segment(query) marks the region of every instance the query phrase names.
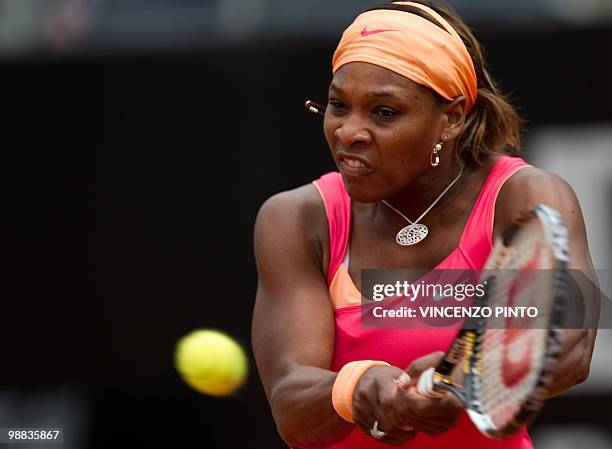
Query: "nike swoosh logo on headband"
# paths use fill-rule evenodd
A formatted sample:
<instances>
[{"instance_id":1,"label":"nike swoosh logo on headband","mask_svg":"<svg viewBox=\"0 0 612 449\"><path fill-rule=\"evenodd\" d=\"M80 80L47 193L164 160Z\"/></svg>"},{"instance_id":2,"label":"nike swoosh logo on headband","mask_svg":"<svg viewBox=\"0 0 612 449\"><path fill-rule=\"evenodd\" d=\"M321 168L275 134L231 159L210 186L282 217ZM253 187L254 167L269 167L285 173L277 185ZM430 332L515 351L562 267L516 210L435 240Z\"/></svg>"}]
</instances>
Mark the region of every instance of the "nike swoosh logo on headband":
<instances>
[{"instance_id":1,"label":"nike swoosh logo on headband","mask_svg":"<svg viewBox=\"0 0 612 449\"><path fill-rule=\"evenodd\" d=\"M398 30L384 29L380 29L372 30L368 31L367 28L367 24L361 32L359 33L364 37L384 32L392 31L396 31Z\"/></svg>"}]
</instances>

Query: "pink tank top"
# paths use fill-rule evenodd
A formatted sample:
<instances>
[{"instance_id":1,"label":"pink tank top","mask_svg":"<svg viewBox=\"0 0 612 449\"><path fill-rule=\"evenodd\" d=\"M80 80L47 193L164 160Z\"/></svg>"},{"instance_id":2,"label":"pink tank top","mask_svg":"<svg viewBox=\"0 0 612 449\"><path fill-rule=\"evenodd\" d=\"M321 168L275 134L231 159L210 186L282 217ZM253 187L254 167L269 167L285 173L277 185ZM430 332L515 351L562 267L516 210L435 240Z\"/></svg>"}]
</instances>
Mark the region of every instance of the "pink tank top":
<instances>
[{"instance_id":1,"label":"pink tank top","mask_svg":"<svg viewBox=\"0 0 612 449\"><path fill-rule=\"evenodd\" d=\"M351 215L351 201L339 173L331 171L314 182L324 202L329 228L330 259L327 280L331 298L335 311L335 346L331 369L337 371L346 363L357 360L382 360L401 368L408 366L412 360L435 351L445 351L455 336L457 328L411 329L361 327L361 295L352 281L348 272L348 251L350 239ZM464 228L457 246L435 269L482 269L492 246L492 237L496 197L505 181L519 170L529 166L523 159L505 156L499 159L488 175ZM533 445L525 429L503 441L488 438L478 431L464 412L460 417L457 426L440 436L433 438L418 432L416 438L402 446L407 448L436 449L451 447L455 449L532 449ZM346 439L330 447L336 449L381 449L389 447L355 429Z\"/></svg>"}]
</instances>

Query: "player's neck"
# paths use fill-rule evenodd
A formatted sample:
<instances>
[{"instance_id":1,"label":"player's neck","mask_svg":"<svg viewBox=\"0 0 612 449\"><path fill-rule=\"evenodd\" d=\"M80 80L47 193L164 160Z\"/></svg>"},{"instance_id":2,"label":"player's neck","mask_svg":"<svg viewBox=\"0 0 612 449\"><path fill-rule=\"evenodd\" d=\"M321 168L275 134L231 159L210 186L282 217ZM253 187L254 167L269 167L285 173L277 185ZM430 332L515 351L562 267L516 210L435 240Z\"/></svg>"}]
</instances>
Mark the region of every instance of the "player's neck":
<instances>
[{"instance_id":1,"label":"player's neck","mask_svg":"<svg viewBox=\"0 0 612 449\"><path fill-rule=\"evenodd\" d=\"M446 164L437 167L433 167L420 177L396 194L387 199L388 203L400 211L411 220L415 220L432 205L450 184L456 179L462 167L458 161L449 160ZM434 217L440 209L450 207L460 194L463 188L469 181L474 170L470 165L466 165L461 175L448 191L442 196L434 207L423 217L423 221L428 221L428 218ZM396 223L401 217L395 212L381 203L378 207L379 212L383 214L392 223Z\"/></svg>"}]
</instances>

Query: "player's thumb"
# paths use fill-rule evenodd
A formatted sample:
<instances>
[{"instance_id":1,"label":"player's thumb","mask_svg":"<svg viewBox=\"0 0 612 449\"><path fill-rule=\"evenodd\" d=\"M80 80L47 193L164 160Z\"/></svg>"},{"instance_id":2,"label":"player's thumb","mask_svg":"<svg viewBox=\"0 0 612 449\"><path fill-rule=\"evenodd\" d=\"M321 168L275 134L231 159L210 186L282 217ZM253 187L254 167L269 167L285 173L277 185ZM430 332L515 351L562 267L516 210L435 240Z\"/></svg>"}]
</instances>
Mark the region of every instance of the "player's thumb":
<instances>
[{"instance_id":1,"label":"player's thumb","mask_svg":"<svg viewBox=\"0 0 612 449\"><path fill-rule=\"evenodd\" d=\"M426 355L414 360L406 369L405 371L409 374L411 378L415 380L419 378L422 372L426 370L431 367L437 367L440 362L444 356L444 352L438 351Z\"/></svg>"}]
</instances>

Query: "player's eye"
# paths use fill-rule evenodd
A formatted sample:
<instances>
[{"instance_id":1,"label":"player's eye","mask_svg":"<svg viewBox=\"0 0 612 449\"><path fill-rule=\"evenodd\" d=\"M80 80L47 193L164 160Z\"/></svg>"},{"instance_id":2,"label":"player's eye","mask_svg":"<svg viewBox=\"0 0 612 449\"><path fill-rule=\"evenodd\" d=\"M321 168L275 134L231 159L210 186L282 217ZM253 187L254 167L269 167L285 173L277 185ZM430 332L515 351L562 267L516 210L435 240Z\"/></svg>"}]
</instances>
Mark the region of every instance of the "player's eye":
<instances>
[{"instance_id":1,"label":"player's eye","mask_svg":"<svg viewBox=\"0 0 612 449\"><path fill-rule=\"evenodd\" d=\"M328 105L332 107L332 109L337 110L342 110L347 108L347 106L342 102L338 100L335 100L331 99L328 101Z\"/></svg>"},{"instance_id":2,"label":"player's eye","mask_svg":"<svg viewBox=\"0 0 612 449\"><path fill-rule=\"evenodd\" d=\"M391 109L387 108L377 108L374 112L375 115L381 119L386 120L390 120L396 117L398 114L397 112Z\"/></svg>"}]
</instances>

